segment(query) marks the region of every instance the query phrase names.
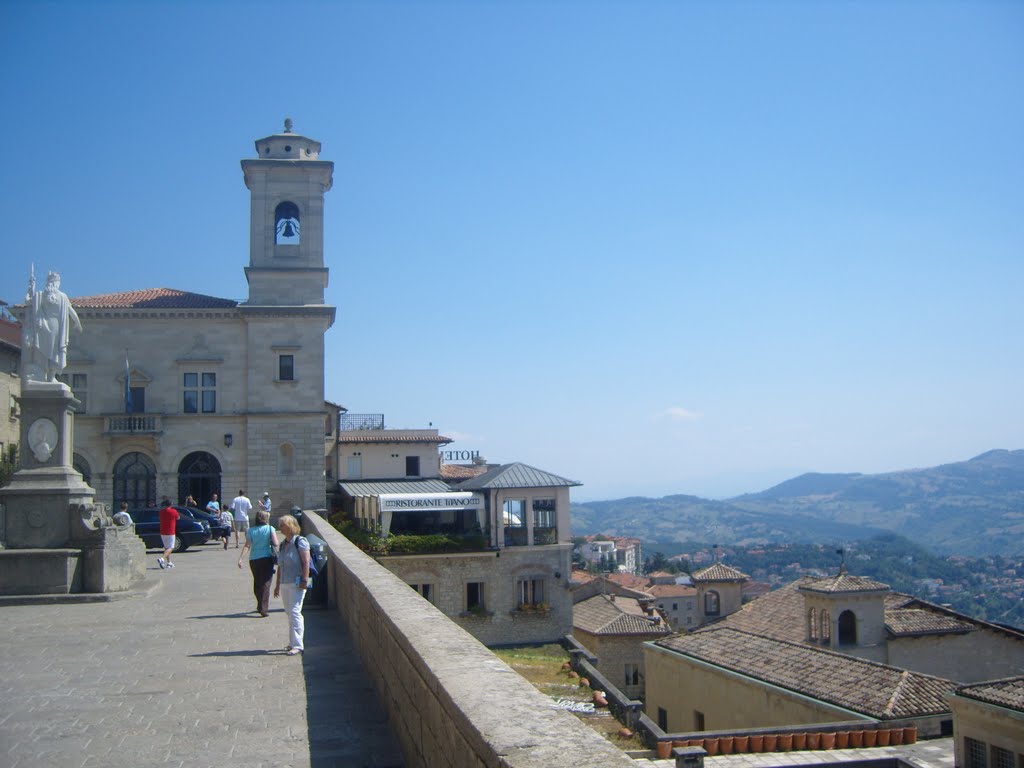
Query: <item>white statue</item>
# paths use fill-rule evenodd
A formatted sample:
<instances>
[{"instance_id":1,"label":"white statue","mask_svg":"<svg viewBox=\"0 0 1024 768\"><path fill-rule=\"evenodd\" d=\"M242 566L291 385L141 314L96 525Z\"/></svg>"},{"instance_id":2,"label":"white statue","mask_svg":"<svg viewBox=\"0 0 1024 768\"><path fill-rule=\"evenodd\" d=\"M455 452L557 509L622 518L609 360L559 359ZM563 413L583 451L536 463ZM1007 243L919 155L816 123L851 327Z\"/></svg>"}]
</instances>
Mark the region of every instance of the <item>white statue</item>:
<instances>
[{"instance_id":1,"label":"white statue","mask_svg":"<svg viewBox=\"0 0 1024 768\"><path fill-rule=\"evenodd\" d=\"M72 325L79 333L82 329L80 321L66 294L60 291L60 274L53 272L48 272L45 290L35 291L35 279L33 270L26 295L26 311L23 326L23 351L28 353L29 363L26 367L26 377L53 383L66 366L70 332Z\"/></svg>"}]
</instances>

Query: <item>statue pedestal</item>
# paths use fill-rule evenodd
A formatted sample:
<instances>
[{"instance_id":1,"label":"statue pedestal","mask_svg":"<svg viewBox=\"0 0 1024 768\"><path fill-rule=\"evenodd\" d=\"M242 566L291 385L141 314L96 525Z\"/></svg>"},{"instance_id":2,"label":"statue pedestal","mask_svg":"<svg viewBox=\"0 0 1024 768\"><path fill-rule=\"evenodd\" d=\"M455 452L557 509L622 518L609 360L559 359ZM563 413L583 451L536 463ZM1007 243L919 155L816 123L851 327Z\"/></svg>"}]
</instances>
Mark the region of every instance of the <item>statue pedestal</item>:
<instances>
[{"instance_id":1,"label":"statue pedestal","mask_svg":"<svg viewBox=\"0 0 1024 768\"><path fill-rule=\"evenodd\" d=\"M77 402L67 387L59 383L24 382L21 403L22 423L20 450L22 468L15 473L9 485L0 490L0 499L6 507L4 539L5 550L0 552L0 595L122 591L129 589L132 582L145 576L144 546L131 525L123 529L115 528L104 507L95 503L95 491L72 466L73 446L73 408Z\"/></svg>"}]
</instances>

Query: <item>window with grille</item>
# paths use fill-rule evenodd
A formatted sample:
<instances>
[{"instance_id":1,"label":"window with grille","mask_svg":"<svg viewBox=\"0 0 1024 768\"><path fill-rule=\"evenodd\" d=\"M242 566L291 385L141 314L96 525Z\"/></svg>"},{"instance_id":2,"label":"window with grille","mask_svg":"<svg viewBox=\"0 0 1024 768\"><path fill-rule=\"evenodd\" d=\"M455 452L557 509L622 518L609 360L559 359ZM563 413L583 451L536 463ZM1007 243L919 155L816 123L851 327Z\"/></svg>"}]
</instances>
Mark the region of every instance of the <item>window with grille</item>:
<instances>
[{"instance_id":1,"label":"window with grille","mask_svg":"<svg viewBox=\"0 0 1024 768\"><path fill-rule=\"evenodd\" d=\"M470 612L481 612L485 610L484 593L484 582L469 582L466 586L466 610Z\"/></svg>"},{"instance_id":2,"label":"window with grille","mask_svg":"<svg viewBox=\"0 0 1024 768\"><path fill-rule=\"evenodd\" d=\"M966 768L987 768L986 743L968 737L964 737L964 753Z\"/></svg>"},{"instance_id":3,"label":"window with grille","mask_svg":"<svg viewBox=\"0 0 1024 768\"><path fill-rule=\"evenodd\" d=\"M433 602L433 585L428 583L422 583L418 584L409 584L414 590L428 601Z\"/></svg>"},{"instance_id":4,"label":"window with grille","mask_svg":"<svg viewBox=\"0 0 1024 768\"><path fill-rule=\"evenodd\" d=\"M1014 764L1015 762L1013 752L1004 748L992 745L991 750L991 758L992 768L1015 768Z\"/></svg>"},{"instance_id":5,"label":"window with grille","mask_svg":"<svg viewBox=\"0 0 1024 768\"><path fill-rule=\"evenodd\" d=\"M626 663L624 666L624 678L626 687L640 685L640 673L639 664L633 663Z\"/></svg>"}]
</instances>

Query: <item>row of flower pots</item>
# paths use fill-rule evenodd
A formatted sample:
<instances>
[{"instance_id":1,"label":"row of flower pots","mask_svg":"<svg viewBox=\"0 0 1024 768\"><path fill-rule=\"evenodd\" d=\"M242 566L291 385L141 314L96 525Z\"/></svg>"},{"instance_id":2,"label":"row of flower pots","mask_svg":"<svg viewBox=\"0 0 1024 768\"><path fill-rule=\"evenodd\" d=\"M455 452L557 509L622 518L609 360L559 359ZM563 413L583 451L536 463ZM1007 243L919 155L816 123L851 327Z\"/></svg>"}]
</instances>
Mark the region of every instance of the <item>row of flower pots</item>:
<instances>
[{"instance_id":1,"label":"row of flower pots","mask_svg":"<svg viewBox=\"0 0 1024 768\"><path fill-rule=\"evenodd\" d=\"M700 746L711 756L722 754L841 749L911 744L917 741L917 727L805 733L783 733L720 737L657 742L657 749L659 758L669 758L673 747Z\"/></svg>"}]
</instances>

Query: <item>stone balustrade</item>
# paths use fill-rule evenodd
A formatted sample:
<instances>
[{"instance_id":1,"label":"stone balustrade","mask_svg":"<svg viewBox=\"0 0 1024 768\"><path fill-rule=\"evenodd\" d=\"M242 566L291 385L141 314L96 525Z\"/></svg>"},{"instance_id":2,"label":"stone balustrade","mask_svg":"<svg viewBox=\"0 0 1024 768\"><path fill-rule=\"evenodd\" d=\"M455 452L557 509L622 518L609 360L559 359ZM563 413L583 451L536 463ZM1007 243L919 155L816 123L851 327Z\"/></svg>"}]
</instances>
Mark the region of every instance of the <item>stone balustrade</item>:
<instances>
[{"instance_id":1,"label":"stone balustrade","mask_svg":"<svg viewBox=\"0 0 1024 768\"><path fill-rule=\"evenodd\" d=\"M346 623L368 675L372 680L399 740L407 768L485 767L490 768L628 768L634 761L571 714L553 708L553 702L388 570L357 548L316 513L303 514L303 531L323 538L330 556L326 571L329 602Z\"/></svg>"}]
</instances>

